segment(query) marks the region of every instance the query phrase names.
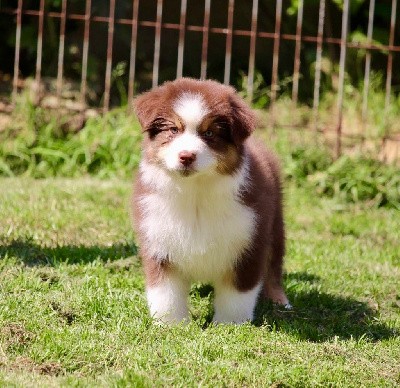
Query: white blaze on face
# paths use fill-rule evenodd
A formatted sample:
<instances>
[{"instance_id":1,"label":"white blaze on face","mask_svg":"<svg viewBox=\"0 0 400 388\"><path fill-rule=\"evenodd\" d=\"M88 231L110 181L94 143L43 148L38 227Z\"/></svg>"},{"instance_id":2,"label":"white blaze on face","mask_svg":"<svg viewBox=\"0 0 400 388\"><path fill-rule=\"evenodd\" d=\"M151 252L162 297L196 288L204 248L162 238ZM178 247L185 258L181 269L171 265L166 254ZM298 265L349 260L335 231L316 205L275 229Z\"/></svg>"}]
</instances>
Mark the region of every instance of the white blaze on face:
<instances>
[{"instance_id":1,"label":"white blaze on face","mask_svg":"<svg viewBox=\"0 0 400 388\"><path fill-rule=\"evenodd\" d=\"M182 93L179 97L175 102L173 106L173 109L177 115L181 117L185 125L186 130L195 133L198 126L200 125L204 118L209 112L209 111L203 98L200 94L186 93Z\"/></svg>"},{"instance_id":2,"label":"white blaze on face","mask_svg":"<svg viewBox=\"0 0 400 388\"><path fill-rule=\"evenodd\" d=\"M196 171L202 171L210 169L216 165L217 161L210 149L203 140L197 133L198 128L209 111L203 98L200 94L186 93L180 95L173 105L173 110L180 118L184 126L184 132L176 137L172 142L160 150L160 156L169 170L182 170L183 168L179 160L179 154L183 151L194 153L196 155L196 159L190 167Z\"/></svg>"}]
</instances>

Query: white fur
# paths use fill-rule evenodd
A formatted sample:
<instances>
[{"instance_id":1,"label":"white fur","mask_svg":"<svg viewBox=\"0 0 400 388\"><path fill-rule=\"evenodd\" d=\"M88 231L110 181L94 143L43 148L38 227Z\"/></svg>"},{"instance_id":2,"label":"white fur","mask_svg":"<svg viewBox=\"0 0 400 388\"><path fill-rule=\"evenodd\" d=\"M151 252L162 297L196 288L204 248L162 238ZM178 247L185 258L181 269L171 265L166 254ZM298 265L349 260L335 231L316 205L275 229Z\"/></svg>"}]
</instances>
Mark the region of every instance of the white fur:
<instances>
[{"instance_id":1,"label":"white fur","mask_svg":"<svg viewBox=\"0 0 400 388\"><path fill-rule=\"evenodd\" d=\"M149 307L152 317L166 323L177 323L189 319L189 313L187 305L187 302L189 290L189 283L183 279L176 277L166 275L160 284L154 287L147 288L146 293Z\"/></svg>"},{"instance_id":2,"label":"white fur","mask_svg":"<svg viewBox=\"0 0 400 388\"><path fill-rule=\"evenodd\" d=\"M186 131L177 137L168 145L160 149L159 158L164 161L166 168L173 171L184 169L179 160L179 153L182 151L188 151L196 154L196 160L192 163L191 167L197 172L212 168L217 165L217 159L213 154L210 149L198 135Z\"/></svg>"},{"instance_id":3,"label":"white fur","mask_svg":"<svg viewBox=\"0 0 400 388\"><path fill-rule=\"evenodd\" d=\"M182 119L185 126L185 130L194 133L209 111L203 97L199 94L195 94L186 92L180 95L173 105L173 109L180 117Z\"/></svg>"},{"instance_id":4,"label":"white fur","mask_svg":"<svg viewBox=\"0 0 400 388\"><path fill-rule=\"evenodd\" d=\"M147 289L147 297L151 313L154 317L166 322L176 322L187 318L187 305L188 285L190 281L212 282L217 286L215 304L216 310L215 321L241 323L252 318L260 286L243 293L231 288L220 286L242 253L249 248L257 221L255 212L240 201L241 191L249 184L248 165L246 161L235 175L222 175L216 172L217 158L197 133L198 127L208 113L208 109L201 95L185 93L178 98L173 107L184 123L185 131L166 146L160 149L159 156L164 162L165 169L143 160L140 167L140 174L143 184L150 188L150 193L138 199L143 215L140 227L145 240L148 254L159 260L167 258L176 267L181 279L168 277L155 287ZM196 154L196 160L191 167L196 171L193 175L185 176L170 173L182 169L179 160L180 151L188 151Z\"/></svg>"},{"instance_id":5,"label":"white fur","mask_svg":"<svg viewBox=\"0 0 400 388\"><path fill-rule=\"evenodd\" d=\"M176 171L183 170L184 166L180 163L179 156L180 152L185 151L191 152L196 155L196 159L190 167L197 172L214 168L217 163L217 159L211 150L200 137L197 132L199 126L209 112L205 102L202 96L198 94L186 93L180 95L173 105L174 112L181 118L185 128L184 133L176 137L174 140L164 147L160 147L158 158L163 161L166 168L171 171Z\"/></svg>"},{"instance_id":6,"label":"white fur","mask_svg":"<svg viewBox=\"0 0 400 388\"><path fill-rule=\"evenodd\" d=\"M215 314L213 320L214 322L225 323L243 323L252 320L255 307L261 287L261 282L257 286L250 290L245 292L240 292L232 287L228 287L225 285L216 285L215 290L216 294L214 303L215 309Z\"/></svg>"},{"instance_id":7,"label":"white fur","mask_svg":"<svg viewBox=\"0 0 400 388\"><path fill-rule=\"evenodd\" d=\"M175 264L186 278L191 280L217 282L234 266L240 254L249 246L256 223L256 216L253 210L241 203L238 198L241 190L248 179L246 166L242 167L237 174L223 176L217 173L199 174L188 177L171 177L163 169L143 161L141 165L141 175L144 184L151 185L152 193L140 198L139 202L143 212L143 217L140 228L147 241L146 245L150 255L161 260L168 256L169 261Z\"/></svg>"}]
</instances>

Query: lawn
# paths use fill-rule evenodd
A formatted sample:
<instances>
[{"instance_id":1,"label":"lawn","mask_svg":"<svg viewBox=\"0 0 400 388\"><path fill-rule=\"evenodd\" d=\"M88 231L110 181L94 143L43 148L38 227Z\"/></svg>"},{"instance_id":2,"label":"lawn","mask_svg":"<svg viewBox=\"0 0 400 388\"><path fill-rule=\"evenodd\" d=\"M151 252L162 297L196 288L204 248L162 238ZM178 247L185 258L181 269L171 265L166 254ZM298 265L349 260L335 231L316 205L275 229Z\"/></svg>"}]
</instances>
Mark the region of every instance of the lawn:
<instances>
[{"instance_id":1,"label":"lawn","mask_svg":"<svg viewBox=\"0 0 400 388\"><path fill-rule=\"evenodd\" d=\"M190 297L193 321L187 326L163 327L155 325L149 317L144 296L144 283L129 215L130 181L125 179L67 178L51 178L40 180L20 178L0 178L0 386L7 386L244 386L265 387L338 386L349 387L372 386L398 386L400 382L400 276L399 209L373 206L367 202L343 202L336 198L318 197L310 187L288 182L285 186L287 241L285 287L294 309L288 312L262 301L258 304L255 321L241 326L211 324L213 291L210 286L199 284L193 285Z\"/></svg>"}]
</instances>

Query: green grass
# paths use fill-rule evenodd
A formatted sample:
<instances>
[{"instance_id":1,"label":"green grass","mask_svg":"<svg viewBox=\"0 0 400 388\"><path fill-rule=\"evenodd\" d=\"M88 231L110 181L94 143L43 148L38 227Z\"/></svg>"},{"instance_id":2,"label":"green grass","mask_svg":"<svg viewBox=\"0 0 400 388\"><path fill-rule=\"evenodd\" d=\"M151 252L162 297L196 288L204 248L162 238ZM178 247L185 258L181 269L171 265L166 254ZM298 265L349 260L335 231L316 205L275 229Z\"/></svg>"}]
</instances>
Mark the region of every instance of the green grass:
<instances>
[{"instance_id":1,"label":"green grass","mask_svg":"<svg viewBox=\"0 0 400 388\"><path fill-rule=\"evenodd\" d=\"M126 109L116 109L102 117L89 118L83 129L77 133L65 132L62 128L62 120L50 112L39 108L30 109L28 104L18 107L24 111L15 113L15 118L9 127L0 132L0 176L18 176L22 175L37 178L41 178L57 176L74 177L85 175L95 175L100 178L125 177L131 176L133 169L138 166L140 155L140 149L141 131L138 123L134 117L126 115Z\"/></svg>"},{"instance_id":2,"label":"green grass","mask_svg":"<svg viewBox=\"0 0 400 388\"><path fill-rule=\"evenodd\" d=\"M62 120L44 109L32 107L28 104L20 104L9 127L0 132L0 177L22 176L35 178L95 176L102 179L119 178L123 179L130 178L140 159L140 143L142 136L140 126L134 117L126 115L126 110L122 108L113 110L104 116L89 119L78 133L65 132L62 128ZM327 145L319 138L317 144L314 133L281 129L258 131L258 135L278 151L283 161L284 176L300 185L307 185L313 188L316 195L335 196L346 202L369 201L376 206L386 206L400 209L400 180L397 167L389 166L361 154L350 157L345 155L334 161Z\"/></svg>"},{"instance_id":3,"label":"green grass","mask_svg":"<svg viewBox=\"0 0 400 388\"><path fill-rule=\"evenodd\" d=\"M190 294L193 321L188 326L158 327L149 317L144 296L144 283L129 215L130 181L115 178L108 181L86 176L77 179L55 178L35 180L28 177L0 178L0 386L7 386L227 386L281 387L322 386L358 387L363 386L398 386L400 382L400 247L398 240L400 225L399 211L394 208L370 206L368 202L347 203L338 197L317 197L312 187L289 181L285 190L288 243L286 262L285 288L294 306L294 311L284 311L265 302L258 303L255 322L240 326L211 324L213 291L208 285L195 284Z\"/></svg>"}]
</instances>

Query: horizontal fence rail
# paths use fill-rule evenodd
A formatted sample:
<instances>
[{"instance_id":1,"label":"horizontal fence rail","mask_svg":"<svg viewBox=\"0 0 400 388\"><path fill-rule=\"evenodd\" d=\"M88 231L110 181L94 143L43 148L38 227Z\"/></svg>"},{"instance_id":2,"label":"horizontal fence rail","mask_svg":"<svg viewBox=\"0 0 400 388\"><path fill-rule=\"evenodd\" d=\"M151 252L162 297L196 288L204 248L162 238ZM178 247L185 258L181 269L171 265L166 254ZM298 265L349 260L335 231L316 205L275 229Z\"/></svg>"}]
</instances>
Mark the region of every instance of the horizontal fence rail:
<instances>
[{"instance_id":1,"label":"horizontal fence rail","mask_svg":"<svg viewBox=\"0 0 400 388\"><path fill-rule=\"evenodd\" d=\"M282 20L285 3L281 0L271 1L270 13L275 15L275 27L273 31L262 31L259 25L260 4L258 0L249 1L250 23L247 29L234 29L235 10L240 1L226 0L226 27L216 27L212 25L212 0L203 0L203 24L197 25L187 23L191 12L191 1L180 0L179 23L170 23L162 20L166 5L163 0L156 0L155 20L141 20L139 11L147 5L146 1L132 0L131 9L132 13L123 18L117 16L116 10L121 1L109 0L108 16L93 15L94 1L86 0L83 14L68 12L68 0L61 0L58 11L46 8L47 4L46 0L39 0L37 9L27 9L24 0L18 0L13 7L2 6L0 1L0 15L9 15L15 18L15 48L12 81L12 98L14 102L20 89L21 31L25 17L37 18L36 61L34 78L37 88L41 81L42 72L44 21L49 18L59 21L59 39L57 56L56 97L60 98L65 80L64 72L66 39L68 35L68 22L82 23L82 47L80 83L80 98L81 106L86 106L88 89L88 73L91 32L92 23L101 23L107 27L105 75L102 84L102 107L104 112L109 110L112 84L113 62L113 50L118 42L118 36L115 31L116 26L128 26L131 30L129 52L127 87L127 102L130 107L136 93L138 65L139 28L149 28L154 30L154 49L152 61L151 83L153 87L159 84L162 66L161 53L163 43L162 36L168 31L177 31L177 44L176 77L184 76L185 44L188 33L198 33L201 39L200 55L198 59L200 66L199 79L207 78L209 61L210 33L226 38L225 51L223 57L223 83L230 84L232 77L232 62L234 58L234 37L247 37L249 42L247 77L247 95L250 101L253 97L256 68L256 58L261 57L272 62L270 84L270 110L272 123L276 114L274 106L279 94L279 76L281 43L285 41L294 42L291 98L294 106L298 105L301 74L301 50L303 44L315 44L315 55L314 80L312 109L313 113L312 127L315 131L319 131L319 113L323 49L328 45L336 46L339 52L336 117L332 119L336 137L336 155L341 154L342 138L347 134L342 130L343 122L343 115L346 57L348 49L366 50L362 106L362 121L366 126L368 111L368 97L371 73L371 54L376 51L387 56L385 91L385 110L389 109L392 90L393 68L393 56L400 51L400 46L396 44L395 37L397 18L397 0L391 0L391 16L388 28L389 40L386 44L379 44L373 41L374 20L376 15L375 0L369 0L367 37L366 41L349 41L348 34L350 0L342 0L341 37L328 36L325 26L327 1L320 0L316 35L307 35L304 31L305 22L304 0L298 1L295 33L282 32ZM271 40L272 52L257 52L257 43L260 39Z\"/></svg>"}]
</instances>

